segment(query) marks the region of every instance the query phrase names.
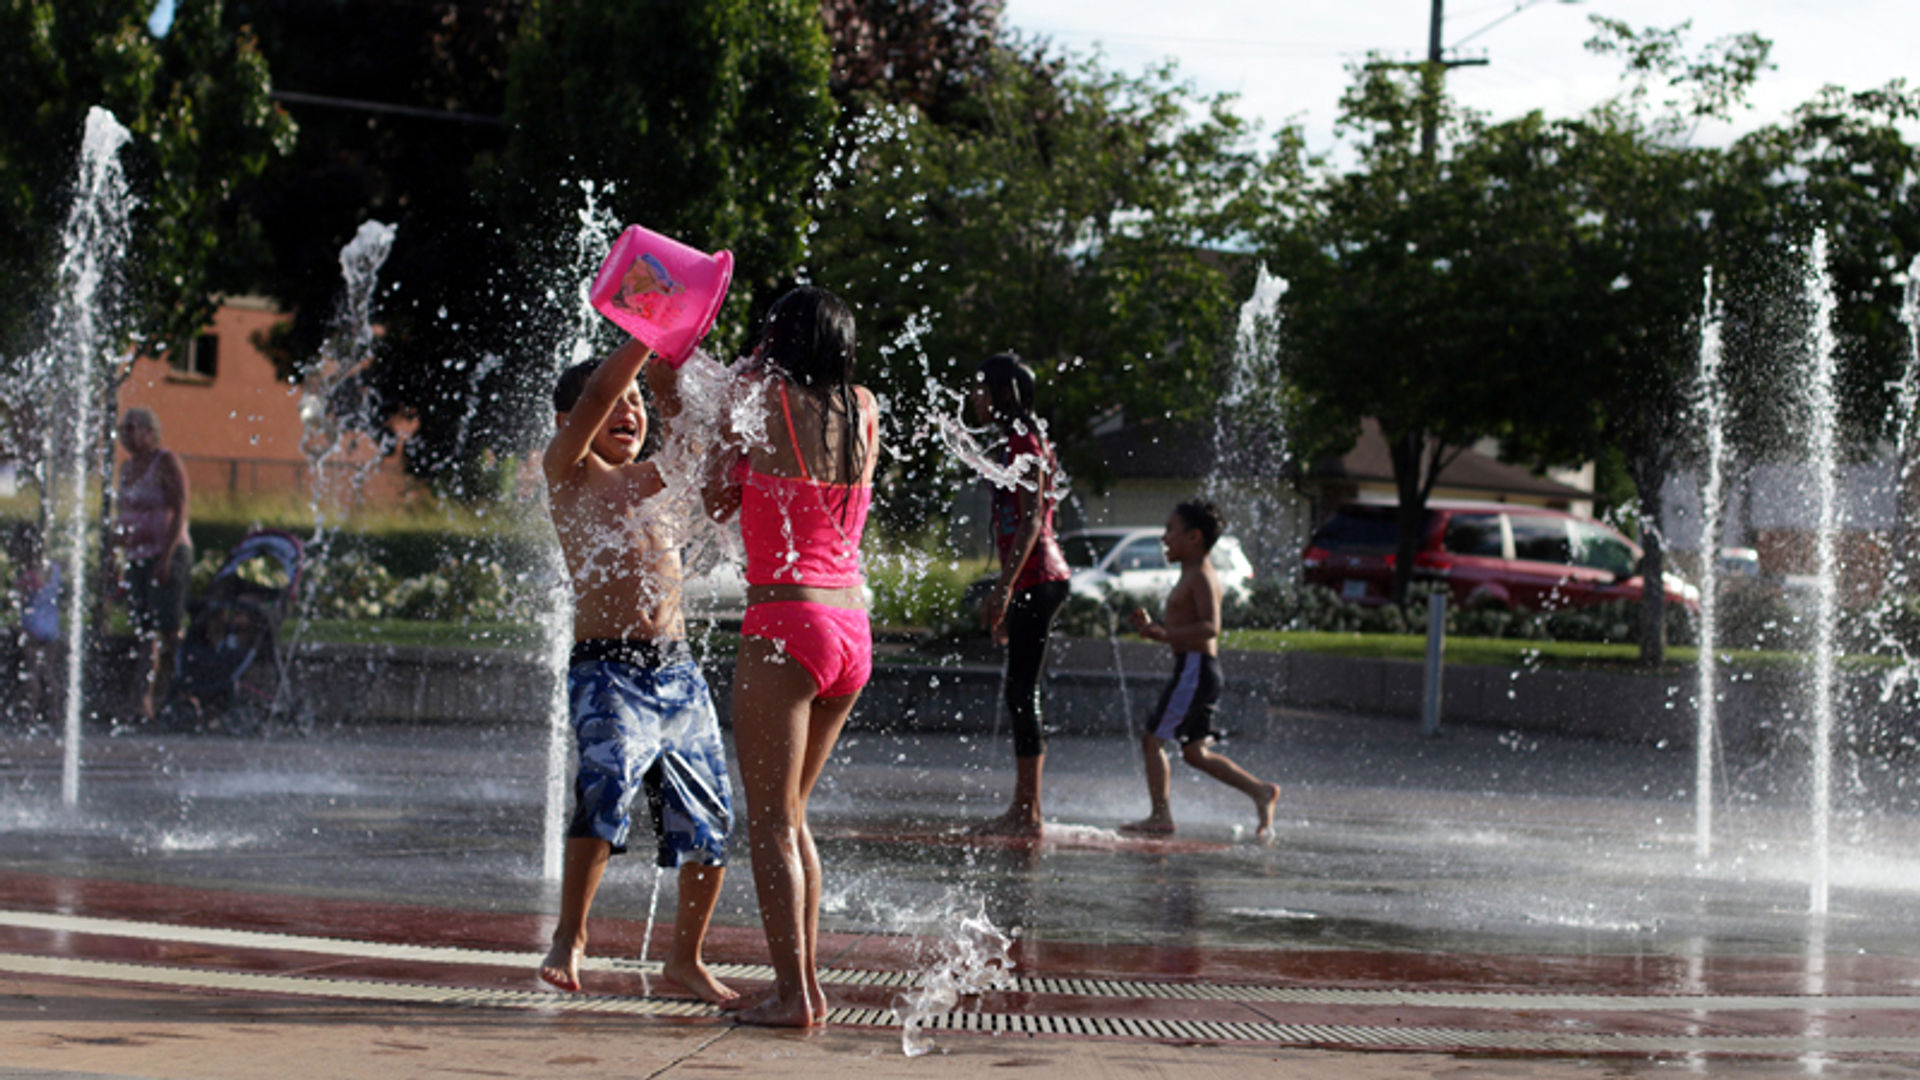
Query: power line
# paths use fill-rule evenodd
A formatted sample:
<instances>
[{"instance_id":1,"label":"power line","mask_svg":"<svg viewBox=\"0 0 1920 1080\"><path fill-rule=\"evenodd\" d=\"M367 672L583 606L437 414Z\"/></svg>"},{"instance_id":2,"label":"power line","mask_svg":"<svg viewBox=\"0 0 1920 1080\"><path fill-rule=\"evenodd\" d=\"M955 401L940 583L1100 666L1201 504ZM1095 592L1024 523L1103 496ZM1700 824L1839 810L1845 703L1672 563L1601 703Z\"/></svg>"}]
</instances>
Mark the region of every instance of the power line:
<instances>
[{"instance_id":1,"label":"power line","mask_svg":"<svg viewBox=\"0 0 1920 1080\"><path fill-rule=\"evenodd\" d=\"M501 117L494 116L305 93L301 92L276 90L269 95L272 99L290 104L332 108L480 125L498 126L504 123Z\"/></svg>"},{"instance_id":2,"label":"power line","mask_svg":"<svg viewBox=\"0 0 1920 1080\"><path fill-rule=\"evenodd\" d=\"M1204 37L1192 37L1137 33L1115 33L1104 30L1087 30L1029 25L1025 29L1042 36L1075 37L1099 41L1161 43L1172 45L1210 45L1303 50L1303 55L1321 53L1337 55L1366 49L1363 44L1301 40L1274 40Z\"/></svg>"}]
</instances>

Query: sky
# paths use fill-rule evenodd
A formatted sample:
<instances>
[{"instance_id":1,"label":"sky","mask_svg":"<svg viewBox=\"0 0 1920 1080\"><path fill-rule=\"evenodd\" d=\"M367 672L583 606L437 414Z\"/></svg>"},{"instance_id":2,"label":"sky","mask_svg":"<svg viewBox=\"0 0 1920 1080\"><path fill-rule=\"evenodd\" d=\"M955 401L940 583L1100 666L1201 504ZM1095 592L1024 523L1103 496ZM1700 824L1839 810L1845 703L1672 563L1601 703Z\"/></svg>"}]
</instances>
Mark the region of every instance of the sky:
<instances>
[{"instance_id":1,"label":"sky","mask_svg":"<svg viewBox=\"0 0 1920 1080\"><path fill-rule=\"evenodd\" d=\"M1773 40L1776 70L1765 74L1749 99L1754 107L1733 125L1702 129L1703 142L1720 142L1782 118L1829 83L1864 91L1901 76L1919 83L1920 0L1471 0L1447 0L1443 41L1464 56L1486 56L1488 66L1455 68L1447 78L1458 100L1501 121L1540 108L1551 116L1575 115L1619 91L1620 62L1586 53L1590 15L1605 15L1638 27L1670 28L1691 19L1690 47L1753 30ZM1075 54L1101 47L1111 67L1134 73L1169 55L1179 61L1182 74L1204 91L1239 93L1241 115L1262 120L1268 132L1289 121L1304 125L1311 149L1330 149L1338 97L1349 81L1345 66L1375 49L1393 59L1424 59L1432 0L1006 0L1005 20L1019 32L1045 36Z\"/></svg>"}]
</instances>

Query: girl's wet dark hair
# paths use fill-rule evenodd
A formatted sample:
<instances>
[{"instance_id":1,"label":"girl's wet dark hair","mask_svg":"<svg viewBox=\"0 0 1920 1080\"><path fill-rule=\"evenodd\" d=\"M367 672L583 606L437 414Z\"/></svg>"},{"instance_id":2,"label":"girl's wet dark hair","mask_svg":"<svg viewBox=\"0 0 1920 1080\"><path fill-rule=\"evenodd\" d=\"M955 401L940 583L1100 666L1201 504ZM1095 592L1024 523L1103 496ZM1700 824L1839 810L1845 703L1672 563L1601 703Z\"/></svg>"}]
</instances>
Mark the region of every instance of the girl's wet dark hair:
<instances>
[{"instance_id":1,"label":"girl's wet dark hair","mask_svg":"<svg viewBox=\"0 0 1920 1080\"><path fill-rule=\"evenodd\" d=\"M847 485L856 484L865 471L866 446L861 431L855 385L857 331L852 309L833 292L813 286L799 286L778 298L767 311L760 349L761 361L796 384L825 395L830 403L836 396L846 419L846 437L841 450ZM830 431L831 405L821 411L821 442L831 451Z\"/></svg>"},{"instance_id":2,"label":"girl's wet dark hair","mask_svg":"<svg viewBox=\"0 0 1920 1080\"><path fill-rule=\"evenodd\" d=\"M857 337L854 315L837 295L813 286L799 286L780 297L767 311L761 347L762 358L800 385L812 388L851 387L854 381Z\"/></svg>"},{"instance_id":3,"label":"girl's wet dark hair","mask_svg":"<svg viewBox=\"0 0 1920 1080\"><path fill-rule=\"evenodd\" d=\"M1004 421L1031 422L1036 390L1036 379L1032 369L1015 353L1001 353L988 358L977 368L977 376L986 388L997 416Z\"/></svg>"}]
</instances>

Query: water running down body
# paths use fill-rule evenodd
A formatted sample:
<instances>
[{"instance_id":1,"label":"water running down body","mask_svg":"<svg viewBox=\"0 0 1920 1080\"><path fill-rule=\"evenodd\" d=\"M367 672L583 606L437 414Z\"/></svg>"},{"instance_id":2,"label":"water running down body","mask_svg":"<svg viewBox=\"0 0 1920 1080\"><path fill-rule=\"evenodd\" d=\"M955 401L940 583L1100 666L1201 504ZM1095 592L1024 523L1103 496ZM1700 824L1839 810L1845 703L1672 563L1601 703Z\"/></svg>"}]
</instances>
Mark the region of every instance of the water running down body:
<instances>
[{"instance_id":1,"label":"water running down body","mask_svg":"<svg viewBox=\"0 0 1920 1080\"><path fill-rule=\"evenodd\" d=\"M674 375L638 343L630 343L604 361L569 368L555 389L556 433L543 456L554 522L574 593L574 640L566 682L580 758L574 818L567 828L560 917L538 977L561 990L576 992L587 939L586 918L610 855L625 850L634 799L645 788L649 804L658 804L659 866L679 866L678 909L663 973L710 1003L737 996L708 971L701 956L705 937L721 889L732 814L725 758L710 694L687 646L679 592L680 561L670 522L645 512L667 487L656 464L634 460L645 440L648 416L636 381L644 369L666 420L678 413Z\"/></svg>"},{"instance_id":2,"label":"water running down body","mask_svg":"<svg viewBox=\"0 0 1920 1080\"><path fill-rule=\"evenodd\" d=\"M878 405L870 392L853 383L856 339L852 312L833 294L806 286L784 295L769 311L757 363L744 378L776 388L744 404L748 413L726 426L734 430L784 431L786 438L743 447L740 456L716 464L709 507L719 519L738 513L747 557L748 602L735 678L732 715L747 810L756 892L776 982L766 992L723 1005L747 1023L800 1028L824 1024L828 1005L817 974L822 868L807 818L808 800L870 672L872 646L857 548L865 525L877 452Z\"/></svg>"}]
</instances>

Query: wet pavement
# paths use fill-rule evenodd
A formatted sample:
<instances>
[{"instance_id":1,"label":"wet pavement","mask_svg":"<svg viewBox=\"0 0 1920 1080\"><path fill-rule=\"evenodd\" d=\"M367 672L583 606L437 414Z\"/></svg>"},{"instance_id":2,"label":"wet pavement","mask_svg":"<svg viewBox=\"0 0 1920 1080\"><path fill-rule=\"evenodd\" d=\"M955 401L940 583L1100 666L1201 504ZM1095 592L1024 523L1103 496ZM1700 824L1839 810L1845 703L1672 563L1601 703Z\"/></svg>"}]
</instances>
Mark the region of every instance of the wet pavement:
<instances>
[{"instance_id":1,"label":"wet pavement","mask_svg":"<svg viewBox=\"0 0 1920 1080\"><path fill-rule=\"evenodd\" d=\"M1047 762L1049 829L1038 843L970 840L961 828L1002 808L1010 780L1010 750L988 734L906 737L853 730L817 792L812 813L827 869L823 960L835 1009L828 1034L791 1045L733 1031L656 976L665 926L647 927L651 903L671 913L673 882L637 853L616 861L598 898L587 995L564 1000L530 977L558 900L541 873L546 734L529 728L327 729L305 737L247 741L211 736L100 735L87 741L79 807L60 806L58 743L15 728L0 744L0 1037L0 1077L120 1070L127 1075L225 1075L145 1065L110 1032L159 1014L299 1028L303 1018L351 1016L354 1031L395 1024L467 1046L449 1030L485 1027L511 1041L640 1033L673 1062L785 1053L838 1073L830 1046L877 1069L906 1066L894 1004L970 939L954 930L975 915L1009 936L1014 980L924 1018L950 1069L1018 1048L1043 1068L1129 1057L1144 1069L1286 1067L1291 1054L1338 1054L1390 1072L1443 1053L1454 1063L1520 1058L1541 1066L1594 1060L1712 1071L1920 1075L1920 826L1892 769L1837 821L1831 912L1806 915L1809 851L1789 759L1737 764L1738 785L1718 809L1715 854L1694 859L1690 753L1470 729L1427 741L1405 722L1287 711L1270 738L1230 742L1227 753L1284 787L1273 845L1253 844L1248 800L1175 762L1175 838L1136 840L1114 830L1147 809L1137 750L1117 714L1113 736L1055 738ZM766 978L744 844L740 837L708 955L734 983Z\"/></svg>"}]
</instances>

